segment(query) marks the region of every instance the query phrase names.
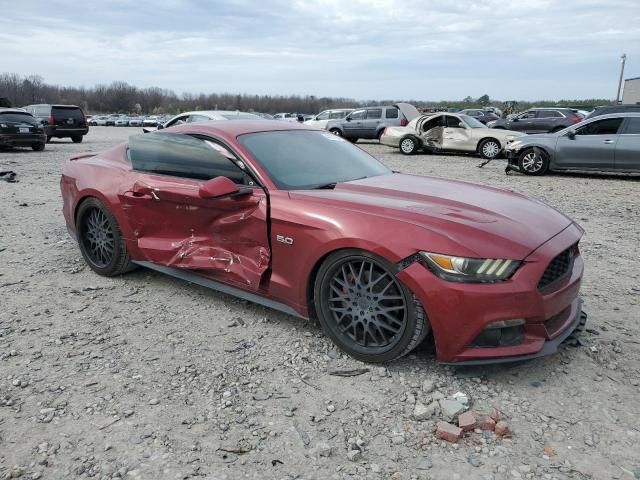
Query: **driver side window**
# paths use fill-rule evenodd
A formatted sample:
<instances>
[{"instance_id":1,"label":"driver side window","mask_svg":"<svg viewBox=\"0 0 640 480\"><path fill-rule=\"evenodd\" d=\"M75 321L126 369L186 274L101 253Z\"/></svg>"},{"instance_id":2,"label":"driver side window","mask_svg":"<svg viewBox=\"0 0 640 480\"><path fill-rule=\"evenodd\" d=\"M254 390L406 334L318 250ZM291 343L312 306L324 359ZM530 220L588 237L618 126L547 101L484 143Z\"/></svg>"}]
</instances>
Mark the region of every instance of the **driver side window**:
<instances>
[{"instance_id":1,"label":"driver side window","mask_svg":"<svg viewBox=\"0 0 640 480\"><path fill-rule=\"evenodd\" d=\"M460 126L461 120L455 117L451 116L446 116L445 119L445 127L450 128L462 128L464 127Z\"/></svg>"},{"instance_id":2,"label":"driver side window","mask_svg":"<svg viewBox=\"0 0 640 480\"><path fill-rule=\"evenodd\" d=\"M616 135L623 121L623 118L611 118L593 122L576 129L576 135Z\"/></svg>"},{"instance_id":3,"label":"driver side window","mask_svg":"<svg viewBox=\"0 0 640 480\"><path fill-rule=\"evenodd\" d=\"M362 109L364 110L357 110L353 112L352 113L350 117L353 120L360 120L364 119L366 114L366 110Z\"/></svg>"},{"instance_id":4,"label":"driver side window","mask_svg":"<svg viewBox=\"0 0 640 480\"><path fill-rule=\"evenodd\" d=\"M328 111L326 111L321 113L314 119L317 120L325 120L329 119L330 112Z\"/></svg>"},{"instance_id":5,"label":"driver side window","mask_svg":"<svg viewBox=\"0 0 640 480\"><path fill-rule=\"evenodd\" d=\"M188 135L172 133L159 132L132 136L129 141L128 148L128 155L134 170L156 174L203 180L208 180L220 176L225 176L238 184L249 185L253 184L249 176L227 156L231 155L222 146Z\"/></svg>"}]
</instances>

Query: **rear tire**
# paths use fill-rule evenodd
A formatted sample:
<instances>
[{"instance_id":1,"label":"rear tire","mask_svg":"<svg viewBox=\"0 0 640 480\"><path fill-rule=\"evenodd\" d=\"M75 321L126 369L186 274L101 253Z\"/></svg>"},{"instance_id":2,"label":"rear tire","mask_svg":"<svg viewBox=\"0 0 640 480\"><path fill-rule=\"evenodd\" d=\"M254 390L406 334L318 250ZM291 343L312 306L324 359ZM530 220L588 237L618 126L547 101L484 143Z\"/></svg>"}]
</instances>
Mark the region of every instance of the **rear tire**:
<instances>
[{"instance_id":1,"label":"rear tire","mask_svg":"<svg viewBox=\"0 0 640 480\"><path fill-rule=\"evenodd\" d=\"M39 144L34 144L32 145L32 149L35 151L43 151L45 148L45 144L43 143L37 143Z\"/></svg>"},{"instance_id":2,"label":"rear tire","mask_svg":"<svg viewBox=\"0 0 640 480\"><path fill-rule=\"evenodd\" d=\"M541 149L528 148L521 152L518 157L518 167L521 172L527 175L537 176L545 174L549 167L549 156Z\"/></svg>"},{"instance_id":3,"label":"rear tire","mask_svg":"<svg viewBox=\"0 0 640 480\"><path fill-rule=\"evenodd\" d=\"M383 258L361 250L349 249L331 254L320 267L314 283L314 307L324 331L341 350L361 361L377 363L392 361L407 354L422 342L430 330L422 305L409 290L395 276L396 266Z\"/></svg>"},{"instance_id":4,"label":"rear tire","mask_svg":"<svg viewBox=\"0 0 640 480\"><path fill-rule=\"evenodd\" d=\"M71 139L73 143L81 143L83 140L83 136L72 136Z\"/></svg>"},{"instance_id":5,"label":"rear tire","mask_svg":"<svg viewBox=\"0 0 640 480\"><path fill-rule=\"evenodd\" d=\"M412 155L416 153L418 149L418 142L414 137L409 135L402 138L399 143L399 147L401 152L405 155Z\"/></svg>"},{"instance_id":6,"label":"rear tire","mask_svg":"<svg viewBox=\"0 0 640 480\"><path fill-rule=\"evenodd\" d=\"M122 274L135 268L134 264L132 263L119 227L115 218L106 206L96 198L89 198L82 202L76 216L76 228L79 246L84 259L91 269L100 275L110 277Z\"/></svg>"}]
</instances>

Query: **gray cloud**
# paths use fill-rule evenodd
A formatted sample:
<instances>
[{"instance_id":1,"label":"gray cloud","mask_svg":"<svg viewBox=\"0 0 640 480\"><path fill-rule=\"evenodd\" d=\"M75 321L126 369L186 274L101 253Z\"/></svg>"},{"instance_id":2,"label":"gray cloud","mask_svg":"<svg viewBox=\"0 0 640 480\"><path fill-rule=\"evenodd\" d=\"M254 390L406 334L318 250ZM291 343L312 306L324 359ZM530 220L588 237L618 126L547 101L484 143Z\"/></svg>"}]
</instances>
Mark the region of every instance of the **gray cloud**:
<instances>
[{"instance_id":1,"label":"gray cloud","mask_svg":"<svg viewBox=\"0 0 640 480\"><path fill-rule=\"evenodd\" d=\"M7 4L0 19L0 41L2 45L2 70L23 74L40 73L47 81L69 85L92 85L121 79L141 87L155 85L177 91L203 92L290 93L371 98L451 99L488 94L494 98L517 99L614 97L621 52L628 53L628 76L640 75L640 7L636 1L617 0L604 3L591 0L540 1L468 0L444 5L437 1L399 0L280 0L174 1L134 2L116 1L79 4L53 0Z\"/></svg>"}]
</instances>

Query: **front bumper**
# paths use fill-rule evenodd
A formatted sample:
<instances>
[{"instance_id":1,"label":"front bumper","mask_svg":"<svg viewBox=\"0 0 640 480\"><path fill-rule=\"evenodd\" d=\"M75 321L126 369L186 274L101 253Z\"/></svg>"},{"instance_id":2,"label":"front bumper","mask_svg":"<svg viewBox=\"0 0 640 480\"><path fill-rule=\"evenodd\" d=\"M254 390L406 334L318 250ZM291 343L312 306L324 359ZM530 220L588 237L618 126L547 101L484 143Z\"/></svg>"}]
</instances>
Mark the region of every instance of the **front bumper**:
<instances>
[{"instance_id":1,"label":"front bumper","mask_svg":"<svg viewBox=\"0 0 640 480\"><path fill-rule=\"evenodd\" d=\"M538 289L538 283L549 263L554 257L579 241L582 232L577 225L573 224L531 253L511 279L505 282L490 284L474 284L447 282L438 278L420 263L414 263L398 273L398 278L409 287L423 304L434 334L437 358L442 363L470 364L491 363L522 360L553 353L559 345L580 323L582 302L578 296L584 269L582 257L576 255L568 273L549 287ZM490 347L474 345L474 341L491 323L524 318L521 337L517 343Z\"/></svg>"},{"instance_id":2,"label":"front bumper","mask_svg":"<svg viewBox=\"0 0 640 480\"><path fill-rule=\"evenodd\" d=\"M11 133L7 134L0 134L0 146L21 147L29 147L33 145L42 144L46 143L46 135L43 133Z\"/></svg>"}]
</instances>

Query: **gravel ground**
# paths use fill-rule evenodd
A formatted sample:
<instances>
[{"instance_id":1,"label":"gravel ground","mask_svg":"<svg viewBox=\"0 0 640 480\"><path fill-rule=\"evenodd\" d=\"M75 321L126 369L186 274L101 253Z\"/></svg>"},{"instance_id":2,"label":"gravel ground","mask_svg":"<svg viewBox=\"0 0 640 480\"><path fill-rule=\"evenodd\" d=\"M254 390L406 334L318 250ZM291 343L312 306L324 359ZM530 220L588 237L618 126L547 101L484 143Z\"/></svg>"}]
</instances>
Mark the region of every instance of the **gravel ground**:
<instances>
[{"instance_id":1,"label":"gravel ground","mask_svg":"<svg viewBox=\"0 0 640 480\"><path fill-rule=\"evenodd\" d=\"M522 479L640 479L640 372L638 247L640 243L639 179L609 176L559 175L536 178L503 174L504 162L497 161L479 170L475 157L419 155L408 157L375 143L358 144L397 170L423 175L436 175L506 186L541 199L567 213L587 229L581 248L587 265L583 293L590 320L578 346L565 346L558 354L522 364L488 367L454 368L437 365L428 341L410 356L382 367L363 364L338 353L316 325L143 269L118 278L101 278L87 268L64 226L58 182L62 162L73 153L111 147L139 129L94 127L81 145L58 139L41 152L26 150L0 152L0 170L15 170L20 183L0 182L0 414L0 478L68 478L353 479ZM434 435L435 424L446 414L426 407L457 392L466 393L479 416L496 407L510 424L511 439L478 430L469 432L456 444L438 440ZM359 376L341 377L330 372L355 369Z\"/></svg>"}]
</instances>

